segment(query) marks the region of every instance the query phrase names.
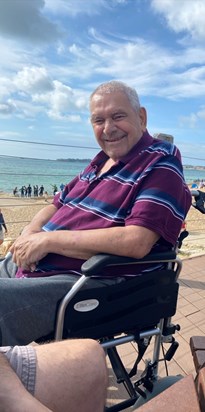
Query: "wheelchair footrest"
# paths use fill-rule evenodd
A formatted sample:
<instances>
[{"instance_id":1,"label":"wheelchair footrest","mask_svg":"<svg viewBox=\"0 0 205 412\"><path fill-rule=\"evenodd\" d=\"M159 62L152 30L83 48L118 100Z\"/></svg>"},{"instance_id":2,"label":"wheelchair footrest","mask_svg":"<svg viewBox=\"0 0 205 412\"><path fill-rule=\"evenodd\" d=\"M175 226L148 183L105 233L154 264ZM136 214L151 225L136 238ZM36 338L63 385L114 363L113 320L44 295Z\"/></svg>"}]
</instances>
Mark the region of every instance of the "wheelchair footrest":
<instances>
[{"instance_id":1,"label":"wheelchair footrest","mask_svg":"<svg viewBox=\"0 0 205 412\"><path fill-rule=\"evenodd\" d=\"M156 362L153 363L149 361L140 379L134 383L134 386L136 390L141 396L146 398L146 396L142 389L140 388L138 387L142 385L143 385L146 390L150 392L152 392L153 388L153 382L155 378L154 371L156 367Z\"/></svg>"}]
</instances>

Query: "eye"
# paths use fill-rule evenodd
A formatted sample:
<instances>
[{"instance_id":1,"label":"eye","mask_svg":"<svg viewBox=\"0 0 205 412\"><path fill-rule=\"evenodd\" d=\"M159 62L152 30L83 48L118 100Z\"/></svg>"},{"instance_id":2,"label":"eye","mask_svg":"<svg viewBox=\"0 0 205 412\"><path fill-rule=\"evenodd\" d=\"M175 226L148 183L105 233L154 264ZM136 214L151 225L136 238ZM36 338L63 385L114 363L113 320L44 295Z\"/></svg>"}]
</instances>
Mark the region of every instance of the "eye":
<instances>
[{"instance_id":1,"label":"eye","mask_svg":"<svg viewBox=\"0 0 205 412\"><path fill-rule=\"evenodd\" d=\"M125 116L125 114L121 113L117 114L116 113L113 117L113 120L118 121L119 119L119 121L123 119Z\"/></svg>"},{"instance_id":2,"label":"eye","mask_svg":"<svg viewBox=\"0 0 205 412\"><path fill-rule=\"evenodd\" d=\"M92 124L97 125L102 125L104 123L104 119L100 118L97 118L92 120Z\"/></svg>"}]
</instances>

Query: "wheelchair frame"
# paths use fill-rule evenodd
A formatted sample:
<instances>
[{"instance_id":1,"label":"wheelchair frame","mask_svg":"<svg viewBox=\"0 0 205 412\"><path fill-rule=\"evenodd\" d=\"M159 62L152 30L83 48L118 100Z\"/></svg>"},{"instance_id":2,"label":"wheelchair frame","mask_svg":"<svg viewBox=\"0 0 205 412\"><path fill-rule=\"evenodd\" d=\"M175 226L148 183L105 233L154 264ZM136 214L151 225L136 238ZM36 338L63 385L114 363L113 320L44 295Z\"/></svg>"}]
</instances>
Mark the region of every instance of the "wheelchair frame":
<instances>
[{"instance_id":1,"label":"wheelchair frame","mask_svg":"<svg viewBox=\"0 0 205 412\"><path fill-rule=\"evenodd\" d=\"M171 317L175 314L178 294L178 285L177 281L182 265L174 250L164 253L147 255L144 259L135 259L111 255L100 254L92 257L81 266L82 275L65 296L59 305L56 322L55 340L60 340L69 337L87 337L98 339L108 356L118 383L122 382L128 394L128 399L115 405L107 407L105 411L117 412L134 405L136 401L147 397L147 393L152 392L154 386L158 379L158 367L160 359L160 349L162 343L171 343L165 357L164 361L171 360L178 346L173 336L180 326L171 324ZM108 266L125 265L137 265L143 263L161 263L166 264L166 269L148 272L119 284L81 291L82 286L94 275ZM114 295L120 296L119 304L121 317L109 325L109 318L105 315L105 322L97 315L98 320L93 323L93 314L99 310L98 303L102 294L108 296L107 305L111 301L110 292ZM117 346L134 341L138 346L139 351L137 360L131 372L127 371L117 350ZM137 366L147 348L152 337L154 337L154 343L152 360L147 360L145 370L140 378L135 382L130 378L137 373ZM128 287L130 295L124 298L122 291ZM110 317L115 316L116 305L111 306L111 313L114 309L114 314L110 313ZM84 319L78 324L78 317ZM141 314L145 312L145 320ZM77 320L77 326L72 329ZM129 299L128 305L124 304ZM148 315L152 320L147 319ZM141 300L139 304L139 295Z\"/></svg>"}]
</instances>

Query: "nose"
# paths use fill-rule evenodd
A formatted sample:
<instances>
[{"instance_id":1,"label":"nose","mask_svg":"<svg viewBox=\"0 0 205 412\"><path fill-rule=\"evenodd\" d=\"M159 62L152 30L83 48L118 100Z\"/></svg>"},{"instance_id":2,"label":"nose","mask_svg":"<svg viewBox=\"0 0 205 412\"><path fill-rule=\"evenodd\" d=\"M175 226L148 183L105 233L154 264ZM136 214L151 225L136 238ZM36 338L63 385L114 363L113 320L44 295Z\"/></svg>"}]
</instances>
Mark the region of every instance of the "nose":
<instances>
[{"instance_id":1,"label":"nose","mask_svg":"<svg viewBox=\"0 0 205 412\"><path fill-rule=\"evenodd\" d=\"M115 122L114 121L112 118L108 118L110 119L105 119L104 126L104 131L103 129L104 134L106 134L107 135L111 133L115 130L116 130Z\"/></svg>"}]
</instances>

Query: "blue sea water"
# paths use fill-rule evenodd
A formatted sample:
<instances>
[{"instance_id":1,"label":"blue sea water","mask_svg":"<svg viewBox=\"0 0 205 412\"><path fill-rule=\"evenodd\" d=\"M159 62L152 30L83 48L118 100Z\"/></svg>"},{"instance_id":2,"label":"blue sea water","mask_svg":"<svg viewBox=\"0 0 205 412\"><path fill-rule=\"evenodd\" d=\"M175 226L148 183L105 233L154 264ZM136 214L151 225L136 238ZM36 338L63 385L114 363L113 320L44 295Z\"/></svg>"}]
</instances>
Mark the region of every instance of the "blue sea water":
<instances>
[{"instance_id":1,"label":"blue sea water","mask_svg":"<svg viewBox=\"0 0 205 412\"><path fill-rule=\"evenodd\" d=\"M13 193L13 189L17 186L18 190L25 185L26 187L30 184L31 186L36 185L40 186L43 185L48 194L52 194L53 190L52 186L57 185L58 189L62 182L65 184L72 180L76 175L86 167L89 162L89 159L81 160L73 160L63 161L51 160L33 159L14 157L0 156L0 192Z\"/></svg>"},{"instance_id":2,"label":"blue sea water","mask_svg":"<svg viewBox=\"0 0 205 412\"><path fill-rule=\"evenodd\" d=\"M56 184L59 189L61 182L65 184L73 179L78 173L84 169L89 162L89 159L70 159L65 161L34 159L4 156L0 156L0 192L13 193L13 189L17 186L19 190L23 186L43 185L46 191L50 194L52 194L52 186ZM205 180L205 170L186 169L185 167L184 172L187 183L202 179Z\"/></svg>"}]
</instances>

